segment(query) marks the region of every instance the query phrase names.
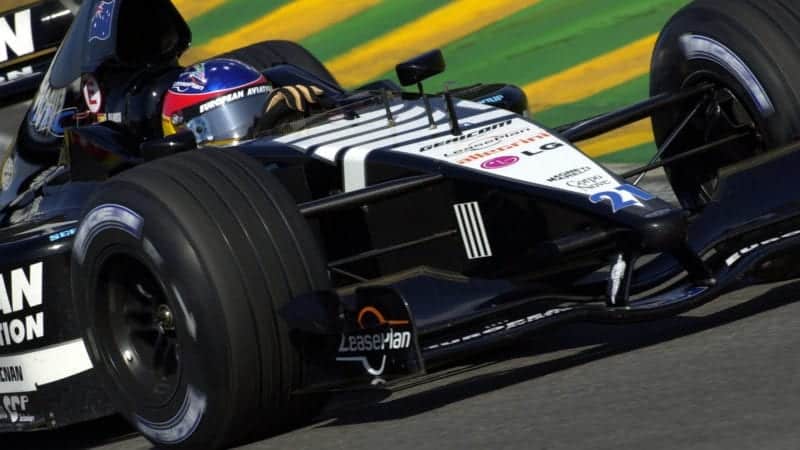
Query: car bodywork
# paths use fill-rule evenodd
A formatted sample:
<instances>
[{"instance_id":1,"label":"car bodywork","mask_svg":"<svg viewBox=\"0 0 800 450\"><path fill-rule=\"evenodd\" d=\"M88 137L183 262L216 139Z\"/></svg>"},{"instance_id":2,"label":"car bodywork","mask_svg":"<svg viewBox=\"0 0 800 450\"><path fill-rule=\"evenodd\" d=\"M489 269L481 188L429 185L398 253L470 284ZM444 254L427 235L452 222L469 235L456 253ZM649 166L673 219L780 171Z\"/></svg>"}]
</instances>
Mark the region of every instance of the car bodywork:
<instances>
[{"instance_id":1,"label":"car bodywork","mask_svg":"<svg viewBox=\"0 0 800 450\"><path fill-rule=\"evenodd\" d=\"M641 189L583 154L574 143L642 118L667 105L712 103L715 86L707 85L655 97L624 110L550 130L523 115L518 89L509 86L424 96L391 88L347 92L293 66L270 67L264 72L275 84L317 83L340 106L224 151L240 151L258 160L288 187L323 247L334 290L296 299L282 312L307 360L303 391L383 385L542 327L577 320L631 321L678 313L746 285L796 277L795 250L800 234L794 195L785 174L799 163L798 144L767 153L722 169L714 201L700 212L685 211ZM101 0L81 9L21 128L17 146L3 165L0 243L0 431L27 430L65 425L113 413L111 406L94 381L94 373L71 302L70 263L73 247L80 249L82 236L76 236L86 199L112 175L173 151L175 142L158 137L158 100L181 68L166 63L188 46L188 29L169 2L143 2L164 9L161 31L174 38L156 52L131 52L125 42L124 10L131 1ZM88 106L80 82L112 60L123 65L148 67L133 78L109 84L99 117L61 129L51 127L61 115L72 119ZM109 12L99 28L93 14ZM110 218L125 225L125 215Z\"/></svg>"},{"instance_id":2,"label":"car bodywork","mask_svg":"<svg viewBox=\"0 0 800 450\"><path fill-rule=\"evenodd\" d=\"M72 20L80 5L81 1L58 1L54 0L38 1L8 1L0 2L0 64L0 101L5 103L34 92L39 85L52 60L57 48L69 27Z\"/></svg>"}]
</instances>

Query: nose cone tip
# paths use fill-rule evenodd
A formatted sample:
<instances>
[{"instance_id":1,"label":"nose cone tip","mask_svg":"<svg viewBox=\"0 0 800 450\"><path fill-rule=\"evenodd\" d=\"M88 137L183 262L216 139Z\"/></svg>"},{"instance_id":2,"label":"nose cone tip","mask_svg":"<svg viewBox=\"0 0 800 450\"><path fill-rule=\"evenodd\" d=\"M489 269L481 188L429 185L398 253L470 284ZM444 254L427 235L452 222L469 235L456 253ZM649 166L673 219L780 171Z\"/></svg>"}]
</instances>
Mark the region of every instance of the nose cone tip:
<instances>
[{"instance_id":1,"label":"nose cone tip","mask_svg":"<svg viewBox=\"0 0 800 450\"><path fill-rule=\"evenodd\" d=\"M642 236L642 242L644 249L663 251L674 248L678 246L685 241L688 223L683 211L674 209L666 209L651 213L638 229Z\"/></svg>"}]
</instances>

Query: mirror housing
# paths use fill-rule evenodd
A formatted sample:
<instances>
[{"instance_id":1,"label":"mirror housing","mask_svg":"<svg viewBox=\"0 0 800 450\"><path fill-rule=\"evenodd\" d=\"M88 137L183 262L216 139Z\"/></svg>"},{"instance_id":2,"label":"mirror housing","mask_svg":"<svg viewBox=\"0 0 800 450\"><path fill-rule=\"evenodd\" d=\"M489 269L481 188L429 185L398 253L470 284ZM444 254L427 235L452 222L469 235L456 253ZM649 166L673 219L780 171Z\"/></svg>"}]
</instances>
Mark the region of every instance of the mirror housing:
<instances>
[{"instance_id":1,"label":"mirror housing","mask_svg":"<svg viewBox=\"0 0 800 450\"><path fill-rule=\"evenodd\" d=\"M445 71L446 64L441 50L435 49L411 59L396 66L396 72L399 80L402 86L408 86L420 83L426 79L441 73Z\"/></svg>"},{"instance_id":2,"label":"mirror housing","mask_svg":"<svg viewBox=\"0 0 800 450\"><path fill-rule=\"evenodd\" d=\"M175 134L161 138L149 140L140 144L140 155L144 160L149 161L174 154L197 149L197 143L194 133L189 130L184 130Z\"/></svg>"}]
</instances>

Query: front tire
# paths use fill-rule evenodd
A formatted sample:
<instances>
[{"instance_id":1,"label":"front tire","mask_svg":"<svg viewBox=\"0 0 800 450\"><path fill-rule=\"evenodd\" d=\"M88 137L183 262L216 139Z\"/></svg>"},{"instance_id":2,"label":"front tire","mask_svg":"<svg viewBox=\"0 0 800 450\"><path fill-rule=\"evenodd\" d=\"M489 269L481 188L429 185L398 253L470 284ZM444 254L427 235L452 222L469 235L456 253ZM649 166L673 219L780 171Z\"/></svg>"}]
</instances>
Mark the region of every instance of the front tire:
<instances>
[{"instance_id":1,"label":"front tire","mask_svg":"<svg viewBox=\"0 0 800 450\"><path fill-rule=\"evenodd\" d=\"M663 29L656 45L651 66L651 95L670 92L709 82L716 86L714 102L708 109L702 110L664 155L669 157L738 132L737 125L752 124L753 138L739 140L721 149L686 159L667 168L667 175L683 207L696 210L713 200L719 169L795 140L800 134L800 7L787 0L696 0L677 12ZM656 142L660 147L695 104L685 104L662 110L653 116L653 126Z\"/></svg>"},{"instance_id":2,"label":"front tire","mask_svg":"<svg viewBox=\"0 0 800 450\"><path fill-rule=\"evenodd\" d=\"M254 160L232 151L205 150L175 155L132 169L108 181L92 199L76 237L73 255L73 286L79 317L85 318L86 342L103 384L119 411L139 430L157 445L179 448L223 448L260 435L275 433L300 416L317 413L315 406L305 410L290 393L299 386L302 368L300 356L289 341L288 331L276 312L294 297L330 287L325 268L310 231L288 192Z\"/></svg>"}]
</instances>

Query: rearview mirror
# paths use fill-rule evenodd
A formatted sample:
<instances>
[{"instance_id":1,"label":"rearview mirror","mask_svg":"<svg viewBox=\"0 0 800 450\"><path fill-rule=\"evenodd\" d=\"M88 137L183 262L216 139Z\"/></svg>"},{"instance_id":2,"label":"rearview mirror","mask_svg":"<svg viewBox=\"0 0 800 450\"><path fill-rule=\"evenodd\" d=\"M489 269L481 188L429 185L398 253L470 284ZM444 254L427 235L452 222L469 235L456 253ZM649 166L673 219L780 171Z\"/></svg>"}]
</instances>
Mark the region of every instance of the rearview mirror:
<instances>
[{"instance_id":1,"label":"rearview mirror","mask_svg":"<svg viewBox=\"0 0 800 450\"><path fill-rule=\"evenodd\" d=\"M396 66L396 73L402 86L408 86L419 83L424 80L445 71L446 65L442 52L438 49L423 54Z\"/></svg>"},{"instance_id":2,"label":"rearview mirror","mask_svg":"<svg viewBox=\"0 0 800 450\"><path fill-rule=\"evenodd\" d=\"M163 138L154 139L143 142L140 146L141 157L147 161L154 160L163 157L182 152L197 149L197 143L194 133L189 130L184 130L175 134L167 136Z\"/></svg>"}]
</instances>

